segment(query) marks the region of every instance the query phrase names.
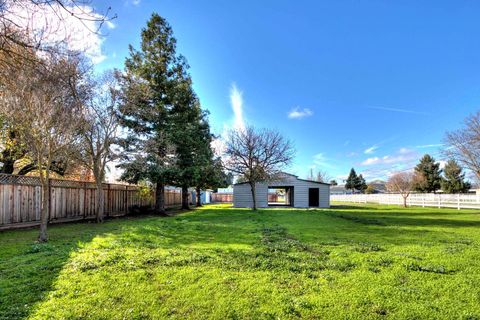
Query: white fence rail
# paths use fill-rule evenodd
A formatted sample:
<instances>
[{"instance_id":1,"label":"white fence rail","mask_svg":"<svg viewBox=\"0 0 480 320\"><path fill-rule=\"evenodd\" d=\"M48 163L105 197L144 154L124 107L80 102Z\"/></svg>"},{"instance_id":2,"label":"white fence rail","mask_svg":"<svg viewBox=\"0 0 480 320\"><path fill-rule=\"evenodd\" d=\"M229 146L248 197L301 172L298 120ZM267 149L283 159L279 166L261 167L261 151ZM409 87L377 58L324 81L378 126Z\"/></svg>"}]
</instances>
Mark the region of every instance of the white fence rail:
<instances>
[{"instance_id":1,"label":"white fence rail","mask_svg":"<svg viewBox=\"0 0 480 320\"><path fill-rule=\"evenodd\" d=\"M480 209L480 195L472 194L423 194L415 193L408 196L407 201L407 205L414 206L446 208L467 209ZM403 205L403 197L399 194L346 194L344 195L330 195L330 202L372 203L399 205Z\"/></svg>"}]
</instances>

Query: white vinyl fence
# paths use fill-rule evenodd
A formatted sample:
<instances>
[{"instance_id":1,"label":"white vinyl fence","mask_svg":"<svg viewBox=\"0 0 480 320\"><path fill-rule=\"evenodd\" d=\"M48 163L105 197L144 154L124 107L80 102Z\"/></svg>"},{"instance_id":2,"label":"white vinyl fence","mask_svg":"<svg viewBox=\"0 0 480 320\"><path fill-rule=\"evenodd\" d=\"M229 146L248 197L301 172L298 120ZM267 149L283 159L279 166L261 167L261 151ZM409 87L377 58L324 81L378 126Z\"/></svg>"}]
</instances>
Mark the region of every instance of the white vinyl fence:
<instances>
[{"instance_id":1,"label":"white vinyl fence","mask_svg":"<svg viewBox=\"0 0 480 320\"><path fill-rule=\"evenodd\" d=\"M408 196L407 201L407 205L414 206L446 208L467 209L480 209L480 195L472 194L425 194L415 193ZM330 195L330 202L371 203L387 204L398 205L403 205L403 198L401 194L347 194L343 195Z\"/></svg>"}]
</instances>

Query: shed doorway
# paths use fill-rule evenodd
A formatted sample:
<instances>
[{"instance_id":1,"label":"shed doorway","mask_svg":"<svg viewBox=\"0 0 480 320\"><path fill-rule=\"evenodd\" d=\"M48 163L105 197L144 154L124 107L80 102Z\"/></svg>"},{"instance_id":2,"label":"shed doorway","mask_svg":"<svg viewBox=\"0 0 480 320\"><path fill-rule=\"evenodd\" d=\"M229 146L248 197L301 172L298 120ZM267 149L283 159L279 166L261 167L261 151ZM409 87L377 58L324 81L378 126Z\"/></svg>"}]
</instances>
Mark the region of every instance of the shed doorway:
<instances>
[{"instance_id":1,"label":"shed doorway","mask_svg":"<svg viewBox=\"0 0 480 320\"><path fill-rule=\"evenodd\" d=\"M293 206L293 187L280 187L274 186L276 187L268 187L268 206Z\"/></svg>"},{"instance_id":2,"label":"shed doorway","mask_svg":"<svg viewBox=\"0 0 480 320\"><path fill-rule=\"evenodd\" d=\"M319 207L319 188L309 188L309 207Z\"/></svg>"}]
</instances>

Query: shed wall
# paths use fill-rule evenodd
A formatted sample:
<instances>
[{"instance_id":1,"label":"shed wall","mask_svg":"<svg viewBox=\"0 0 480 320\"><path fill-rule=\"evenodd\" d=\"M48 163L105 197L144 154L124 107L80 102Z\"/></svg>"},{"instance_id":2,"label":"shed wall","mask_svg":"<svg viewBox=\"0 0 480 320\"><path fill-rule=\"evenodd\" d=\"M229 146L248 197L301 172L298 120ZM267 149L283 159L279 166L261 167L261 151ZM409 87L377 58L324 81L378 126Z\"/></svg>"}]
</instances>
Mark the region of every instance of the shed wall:
<instances>
[{"instance_id":1,"label":"shed wall","mask_svg":"<svg viewBox=\"0 0 480 320\"><path fill-rule=\"evenodd\" d=\"M326 208L330 207L330 186L326 184L321 184L298 179L293 176L287 176L280 181L274 181L267 183L256 183L256 191L257 207L261 208L264 207L268 207L268 187L294 187L293 206L297 208L308 208L308 200L309 188L319 188L319 208ZM251 208L253 204L251 193L250 185L246 183L244 184L240 184L234 185L233 198L234 196L234 207L244 207Z\"/></svg>"}]
</instances>

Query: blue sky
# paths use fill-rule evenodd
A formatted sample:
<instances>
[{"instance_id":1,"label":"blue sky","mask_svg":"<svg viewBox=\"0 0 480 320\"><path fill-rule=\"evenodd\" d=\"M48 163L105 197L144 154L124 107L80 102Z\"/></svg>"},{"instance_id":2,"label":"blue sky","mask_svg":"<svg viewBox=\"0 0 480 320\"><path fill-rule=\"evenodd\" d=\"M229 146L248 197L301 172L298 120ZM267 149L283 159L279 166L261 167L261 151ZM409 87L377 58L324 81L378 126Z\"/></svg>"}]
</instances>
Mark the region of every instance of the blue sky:
<instances>
[{"instance_id":1,"label":"blue sky","mask_svg":"<svg viewBox=\"0 0 480 320\"><path fill-rule=\"evenodd\" d=\"M211 112L210 121L214 132L220 134L227 128L243 122L251 125L276 129L293 142L297 151L295 160L289 171L305 178L312 167L326 171L340 180L353 166L369 180L386 177L392 171L412 168L423 153L430 153L440 160L439 149L446 131L458 128L467 115L476 111L480 105L480 18L480 2L469 1L232 1L136 0L111 3L112 9L118 16L103 43L102 49L105 59L95 67L99 70L122 66L130 44L138 48L141 30L153 11L157 12L170 22L178 42L178 51L188 58L195 87L203 106ZM99 1L93 3L98 10L105 9L105 2Z\"/></svg>"}]
</instances>

